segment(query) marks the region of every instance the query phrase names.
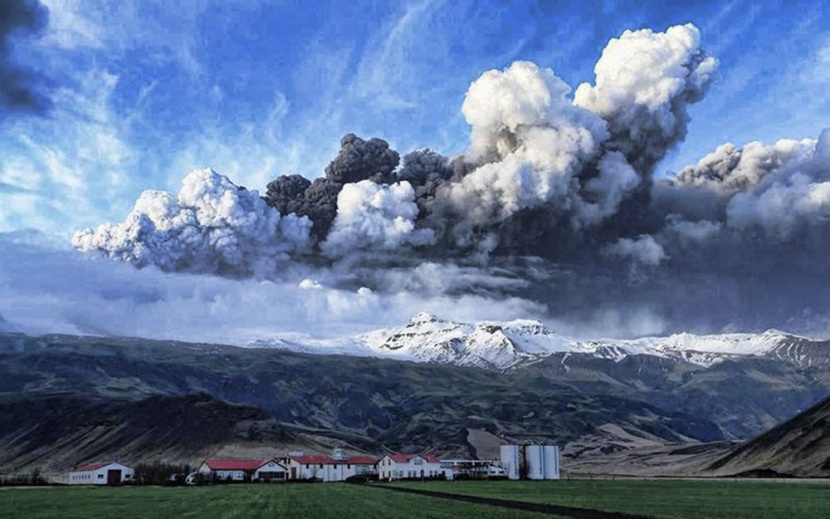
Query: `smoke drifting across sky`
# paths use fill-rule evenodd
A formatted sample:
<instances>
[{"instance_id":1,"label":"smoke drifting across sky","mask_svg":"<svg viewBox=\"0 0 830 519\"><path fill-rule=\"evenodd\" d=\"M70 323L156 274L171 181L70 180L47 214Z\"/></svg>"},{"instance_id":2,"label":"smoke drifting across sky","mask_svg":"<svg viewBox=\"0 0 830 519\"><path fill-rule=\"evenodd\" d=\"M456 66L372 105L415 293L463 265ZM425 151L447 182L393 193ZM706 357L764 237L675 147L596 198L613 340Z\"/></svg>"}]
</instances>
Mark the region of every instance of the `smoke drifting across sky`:
<instances>
[{"instance_id":1,"label":"smoke drifting across sky","mask_svg":"<svg viewBox=\"0 0 830 519\"><path fill-rule=\"evenodd\" d=\"M830 281L823 264L830 227L830 131L812 140L724 145L669 180L654 180L655 165L686 135L689 105L702 101L716 76L717 60L700 47L699 29L689 23L658 32L647 29L628 31L610 41L595 66L595 80L572 89L550 69L525 61L484 73L469 86L461 111L472 129L468 154L449 158L423 148L401 156L383 140L347 135L323 177L310 181L294 174L273 180L261 197L209 169L189 174L177 196L153 190L143 193L124 222L78 232L72 242L78 249L161 270L288 283L391 298L403 294L421 301L470 297L493 301L511 298L546 319L580 324L599 333L656 333L661 331L781 328L797 330L821 328L830 308L830 295L819 288Z\"/></svg>"}]
</instances>

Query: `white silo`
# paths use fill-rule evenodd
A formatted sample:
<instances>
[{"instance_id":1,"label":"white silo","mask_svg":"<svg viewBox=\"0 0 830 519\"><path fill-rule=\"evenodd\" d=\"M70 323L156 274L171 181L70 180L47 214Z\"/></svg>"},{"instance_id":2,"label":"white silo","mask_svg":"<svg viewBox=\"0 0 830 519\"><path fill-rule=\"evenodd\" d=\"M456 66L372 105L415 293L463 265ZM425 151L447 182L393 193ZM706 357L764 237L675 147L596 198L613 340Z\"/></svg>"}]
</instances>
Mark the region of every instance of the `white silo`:
<instances>
[{"instance_id":1,"label":"white silo","mask_svg":"<svg viewBox=\"0 0 830 519\"><path fill-rule=\"evenodd\" d=\"M548 445L543 447L544 477L547 480L556 480L560 479L559 460L559 447L557 446Z\"/></svg>"},{"instance_id":2,"label":"white silo","mask_svg":"<svg viewBox=\"0 0 830 519\"><path fill-rule=\"evenodd\" d=\"M520 468L519 449L518 445L501 445L500 450L500 456L501 466L504 468L505 474L510 480L518 480L520 477Z\"/></svg>"},{"instance_id":3,"label":"white silo","mask_svg":"<svg viewBox=\"0 0 830 519\"><path fill-rule=\"evenodd\" d=\"M545 472L544 465L544 459L542 446L536 445L529 445L525 447L525 460L527 464L527 477L531 480L540 480L544 479Z\"/></svg>"}]
</instances>

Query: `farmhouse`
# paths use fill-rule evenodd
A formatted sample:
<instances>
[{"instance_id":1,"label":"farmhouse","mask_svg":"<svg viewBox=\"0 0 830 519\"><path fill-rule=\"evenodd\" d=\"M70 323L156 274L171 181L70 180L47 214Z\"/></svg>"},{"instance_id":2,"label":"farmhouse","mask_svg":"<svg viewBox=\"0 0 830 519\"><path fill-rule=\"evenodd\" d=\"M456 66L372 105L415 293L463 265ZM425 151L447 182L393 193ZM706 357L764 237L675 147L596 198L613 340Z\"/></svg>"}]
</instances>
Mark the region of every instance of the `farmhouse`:
<instances>
[{"instance_id":1,"label":"farmhouse","mask_svg":"<svg viewBox=\"0 0 830 519\"><path fill-rule=\"evenodd\" d=\"M135 473L133 468L118 462L108 462L104 463L94 463L81 465L69 474L68 484L72 485L119 485L123 483L131 481L134 477Z\"/></svg>"},{"instance_id":2,"label":"farmhouse","mask_svg":"<svg viewBox=\"0 0 830 519\"><path fill-rule=\"evenodd\" d=\"M317 455L307 455L294 453L288 456L284 461L288 471L288 479L293 480L320 480L326 482L333 481L337 481L335 473L338 463L332 457Z\"/></svg>"},{"instance_id":3,"label":"farmhouse","mask_svg":"<svg viewBox=\"0 0 830 519\"><path fill-rule=\"evenodd\" d=\"M211 479L237 481L280 481L286 478L287 471L285 467L275 460L205 460L200 466L198 471L204 478Z\"/></svg>"},{"instance_id":4,"label":"farmhouse","mask_svg":"<svg viewBox=\"0 0 830 519\"><path fill-rule=\"evenodd\" d=\"M440 460L434 456L430 455L394 454L388 454L382 458L378 463L378 469L379 479L384 480L419 478L427 478L445 475L445 470L441 468Z\"/></svg>"},{"instance_id":5,"label":"farmhouse","mask_svg":"<svg viewBox=\"0 0 830 519\"><path fill-rule=\"evenodd\" d=\"M368 456L345 457L339 449L335 449L334 457L315 455L306 455L298 452L289 454L283 461L288 471L288 480L319 480L327 482L343 481L352 476L372 474L376 473L376 459Z\"/></svg>"}]
</instances>

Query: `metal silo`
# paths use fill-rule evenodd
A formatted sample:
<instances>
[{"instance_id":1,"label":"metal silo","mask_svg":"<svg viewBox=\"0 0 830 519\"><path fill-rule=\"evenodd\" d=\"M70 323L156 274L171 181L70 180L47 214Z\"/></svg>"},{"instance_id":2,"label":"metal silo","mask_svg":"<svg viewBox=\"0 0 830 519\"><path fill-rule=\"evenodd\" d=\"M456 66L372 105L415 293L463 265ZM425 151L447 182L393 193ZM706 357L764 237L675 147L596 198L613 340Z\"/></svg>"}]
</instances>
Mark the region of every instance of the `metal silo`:
<instances>
[{"instance_id":1,"label":"metal silo","mask_svg":"<svg viewBox=\"0 0 830 519\"><path fill-rule=\"evenodd\" d=\"M556 480L560 478L559 463L559 447L548 445L543 447L544 478L547 480Z\"/></svg>"},{"instance_id":2,"label":"metal silo","mask_svg":"<svg viewBox=\"0 0 830 519\"><path fill-rule=\"evenodd\" d=\"M544 479L545 473L544 464L545 460L543 454L543 450L542 446L536 445L529 445L525 447L525 458L527 465L527 477L531 480L540 480Z\"/></svg>"},{"instance_id":3,"label":"metal silo","mask_svg":"<svg viewBox=\"0 0 830 519\"><path fill-rule=\"evenodd\" d=\"M511 480L518 480L520 477L520 468L519 449L518 445L501 445L500 450L500 458L501 464L505 471L506 476Z\"/></svg>"}]
</instances>

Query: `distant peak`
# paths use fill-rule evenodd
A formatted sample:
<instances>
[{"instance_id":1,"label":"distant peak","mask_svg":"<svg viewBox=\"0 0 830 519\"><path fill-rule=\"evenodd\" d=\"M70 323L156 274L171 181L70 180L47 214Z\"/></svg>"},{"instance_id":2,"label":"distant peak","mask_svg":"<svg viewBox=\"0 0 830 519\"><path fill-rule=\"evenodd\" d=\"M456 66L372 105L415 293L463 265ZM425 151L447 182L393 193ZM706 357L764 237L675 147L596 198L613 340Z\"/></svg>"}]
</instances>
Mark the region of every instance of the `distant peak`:
<instances>
[{"instance_id":1,"label":"distant peak","mask_svg":"<svg viewBox=\"0 0 830 519\"><path fill-rule=\"evenodd\" d=\"M412 317L409 321L408 325L416 325L429 323L440 322L445 322L433 314L426 312L419 312Z\"/></svg>"}]
</instances>

